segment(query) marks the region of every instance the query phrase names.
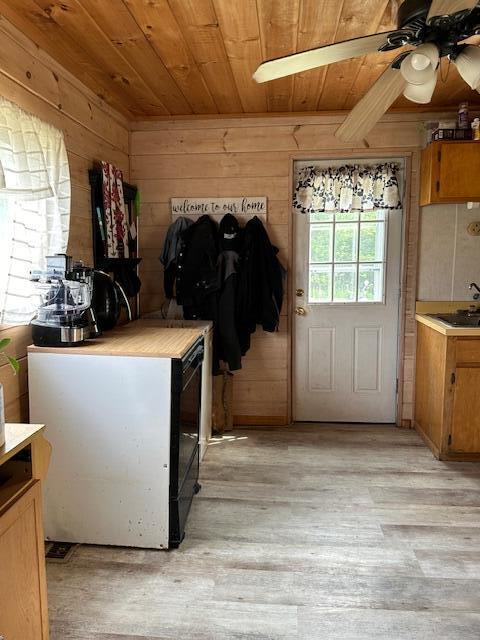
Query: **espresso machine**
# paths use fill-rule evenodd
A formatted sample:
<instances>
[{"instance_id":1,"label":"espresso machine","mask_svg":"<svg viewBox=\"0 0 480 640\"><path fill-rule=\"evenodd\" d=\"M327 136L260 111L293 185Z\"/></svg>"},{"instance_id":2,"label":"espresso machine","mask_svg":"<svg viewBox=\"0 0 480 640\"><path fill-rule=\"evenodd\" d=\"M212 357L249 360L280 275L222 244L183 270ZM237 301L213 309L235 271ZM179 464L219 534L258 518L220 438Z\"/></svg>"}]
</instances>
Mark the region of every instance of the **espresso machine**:
<instances>
[{"instance_id":1,"label":"espresso machine","mask_svg":"<svg viewBox=\"0 0 480 640\"><path fill-rule=\"evenodd\" d=\"M39 304L35 318L31 321L33 342L37 346L63 347L76 346L89 338L97 337L100 333L91 303L93 288L94 270L85 266L80 262L74 262L71 256L63 254L58 254L46 257L46 271L32 271L31 277L39 297Z\"/></svg>"}]
</instances>

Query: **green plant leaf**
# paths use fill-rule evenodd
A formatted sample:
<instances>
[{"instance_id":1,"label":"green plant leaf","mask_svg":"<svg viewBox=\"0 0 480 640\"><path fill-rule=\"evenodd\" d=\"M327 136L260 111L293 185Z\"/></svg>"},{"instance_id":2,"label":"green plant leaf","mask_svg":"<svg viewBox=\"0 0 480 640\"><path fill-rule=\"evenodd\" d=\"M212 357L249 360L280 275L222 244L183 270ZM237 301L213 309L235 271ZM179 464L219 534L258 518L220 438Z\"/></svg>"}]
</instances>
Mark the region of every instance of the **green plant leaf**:
<instances>
[{"instance_id":1,"label":"green plant leaf","mask_svg":"<svg viewBox=\"0 0 480 640\"><path fill-rule=\"evenodd\" d=\"M0 340L0 351L4 349L11 343L11 339L9 338L5 338Z\"/></svg>"},{"instance_id":2,"label":"green plant leaf","mask_svg":"<svg viewBox=\"0 0 480 640\"><path fill-rule=\"evenodd\" d=\"M9 363L13 370L16 376L19 373L20 369L20 365L18 361L14 358L9 356L6 356Z\"/></svg>"}]
</instances>

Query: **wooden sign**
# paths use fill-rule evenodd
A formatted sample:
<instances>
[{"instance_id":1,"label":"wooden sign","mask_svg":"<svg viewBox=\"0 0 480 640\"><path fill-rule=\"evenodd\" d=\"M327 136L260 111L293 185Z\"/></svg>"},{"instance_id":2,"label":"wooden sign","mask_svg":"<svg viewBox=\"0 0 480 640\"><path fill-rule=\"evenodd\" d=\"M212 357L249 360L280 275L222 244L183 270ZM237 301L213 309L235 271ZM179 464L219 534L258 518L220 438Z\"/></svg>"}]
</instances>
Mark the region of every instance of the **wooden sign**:
<instances>
[{"instance_id":1,"label":"wooden sign","mask_svg":"<svg viewBox=\"0 0 480 640\"><path fill-rule=\"evenodd\" d=\"M248 220L257 215L264 222L266 222L267 214L267 197L235 197L231 198L170 198L172 219L181 216L190 217L196 219L203 215L208 215L219 221L225 214L229 213L237 217L241 221L242 219Z\"/></svg>"}]
</instances>

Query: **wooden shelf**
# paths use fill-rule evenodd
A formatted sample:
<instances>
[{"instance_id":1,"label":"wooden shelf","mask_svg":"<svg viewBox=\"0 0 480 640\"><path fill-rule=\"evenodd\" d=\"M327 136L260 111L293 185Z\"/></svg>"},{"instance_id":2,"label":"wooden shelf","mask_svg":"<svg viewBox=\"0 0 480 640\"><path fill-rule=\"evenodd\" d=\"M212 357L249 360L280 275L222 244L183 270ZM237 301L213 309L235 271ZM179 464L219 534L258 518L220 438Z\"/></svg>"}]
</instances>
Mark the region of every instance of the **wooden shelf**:
<instances>
[{"instance_id":1,"label":"wooden shelf","mask_svg":"<svg viewBox=\"0 0 480 640\"><path fill-rule=\"evenodd\" d=\"M34 484L36 480L30 479L20 481L13 479L0 486L0 514L4 511L18 498Z\"/></svg>"},{"instance_id":2,"label":"wooden shelf","mask_svg":"<svg viewBox=\"0 0 480 640\"><path fill-rule=\"evenodd\" d=\"M5 425L6 435L6 440L4 445L0 449L0 465L3 465L7 460L15 455L19 451L25 447L30 443L45 429L45 425L41 424L24 424L8 423Z\"/></svg>"}]
</instances>

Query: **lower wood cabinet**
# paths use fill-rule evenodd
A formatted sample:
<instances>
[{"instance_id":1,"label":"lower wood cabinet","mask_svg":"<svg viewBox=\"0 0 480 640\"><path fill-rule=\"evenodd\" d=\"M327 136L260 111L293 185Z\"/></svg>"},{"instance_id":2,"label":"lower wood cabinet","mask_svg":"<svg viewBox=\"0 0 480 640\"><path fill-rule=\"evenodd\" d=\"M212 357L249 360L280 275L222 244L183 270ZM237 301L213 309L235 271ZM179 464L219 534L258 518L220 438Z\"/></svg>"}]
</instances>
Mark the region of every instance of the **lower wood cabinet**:
<instances>
[{"instance_id":1,"label":"lower wood cabinet","mask_svg":"<svg viewBox=\"0 0 480 640\"><path fill-rule=\"evenodd\" d=\"M415 428L430 447L436 457L443 460L480 460L480 337L447 336L423 324L417 323L416 383L415 404Z\"/></svg>"},{"instance_id":2,"label":"lower wood cabinet","mask_svg":"<svg viewBox=\"0 0 480 640\"><path fill-rule=\"evenodd\" d=\"M51 450L50 445L43 436L44 425L16 424L6 424L6 444L0 447L0 639L5 640L48 640L49 634L42 501L42 482L47 472Z\"/></svg>"},{"instance_id":3,"label":"lower wood cabinet","mask_svg":"<svg viewBox=\"0 0 480 640\"><path fill-rule=\"evenodd\" d=\"M450 447L452 451L461 452L480 452L480 366L476 368L470 367L456 367L455 375L452 420L451 437Z\"/></svg>"},{"instance_id":4,"label":"lower wood cabinet","mask_svg":"<svg viewBox=\"0 0 480 640\"><path fill-rule=\"evenodd\" d=\"M46 590L41 490L39 481L33 481L31 487L0 516L0 635L6 640L47 640L48 634L47 594Z\"/></svg>"}]
</instances>

